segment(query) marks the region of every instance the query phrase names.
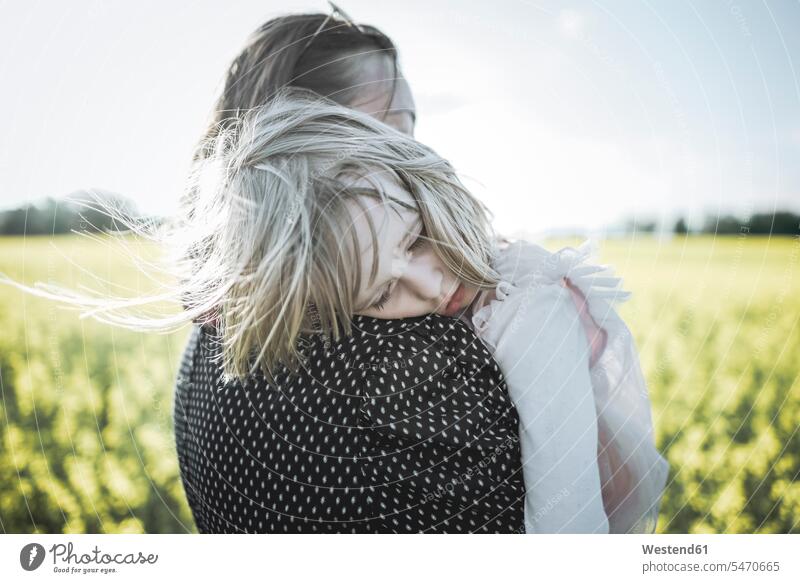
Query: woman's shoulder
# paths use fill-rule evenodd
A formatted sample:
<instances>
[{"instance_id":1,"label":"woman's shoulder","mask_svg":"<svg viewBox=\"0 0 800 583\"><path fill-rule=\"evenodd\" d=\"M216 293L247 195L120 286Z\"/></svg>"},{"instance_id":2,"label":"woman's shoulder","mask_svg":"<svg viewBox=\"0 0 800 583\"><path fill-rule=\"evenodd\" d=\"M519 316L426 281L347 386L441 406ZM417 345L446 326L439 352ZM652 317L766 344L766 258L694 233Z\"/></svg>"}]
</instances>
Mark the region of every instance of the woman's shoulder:
<instances>
[{"instance_id":1,"label":"woman's shoulder","mask_svg":"<svg viewBox=\"0 0 800 583\"><path fill-rule=\"evenodd\" d=\"M353 329L350 339L345 340L356 346L365 346L372 349L375 364L379 365L393 357L417 357L424 358L426 362L432 359L442 360L448 355L469 353L471 347L482 346L478 337L472 329L462 320L433 313L422 316L399 319L380 319L359 315L354 317L352 325Z\"/></svg>"},{"instance_id":2,"label":"woman's shoulder","mask_svg":"<svg viewBox=\"0 0 800 583\"><path fill-rule=\"evenodd\" d=\"M460 320L435 314L412 318L387 320L358 315L353 318L349 332L334 337L319 333L302 335L299 341L300 363L298 367L279 366L275 373L275 385L284 386L290 382L331 378L341 379L353 388L366 383L368 375L384 374L405 359L426 371L444 371L454 366L457 359L486 364L491 362L491 356L472 329ZM194 326L181 360L181 374L187 377L200 374L207 382L219 385L258 385L269 384L261 373L254 373L245 379L226 379L222 377L221 362L222 341L217 330L206 326Z\"/></svg>"},{"instance_id":3,"label":"woman's shoulder","mask_svg":"<svg viewBox=\"0 0 800 583\"><path fill-rule=\"evenodd\" d=\"M398 319L381 319L360 315L353 317L351 337L345 341L359 345L371 345L379 349L383 353L394 350L404 353L416 353L438 347L449 351L456 346L469 344L478 339L475 333L462 320L432 313L422 316Z\"/></svg>"},{"instance_id":4,"label":"woman's shoulder","mask_svg":"<svg viewBox=\"0 0 800 583\"><path fill-rule=\"evenodd\" d=\"M366 366L368 384L378 388L385 384L382 380L396 376L409 377L413 382L424 383L431 382L438 384L465 378L485 378L499 381L500 370L485 344L463 320L435 314L417 317L392 320L381 320L364 316L357 316L354 321L356 343L364 342L366 338L373 338L375 350Z\"/></svg>"}]
</instances>

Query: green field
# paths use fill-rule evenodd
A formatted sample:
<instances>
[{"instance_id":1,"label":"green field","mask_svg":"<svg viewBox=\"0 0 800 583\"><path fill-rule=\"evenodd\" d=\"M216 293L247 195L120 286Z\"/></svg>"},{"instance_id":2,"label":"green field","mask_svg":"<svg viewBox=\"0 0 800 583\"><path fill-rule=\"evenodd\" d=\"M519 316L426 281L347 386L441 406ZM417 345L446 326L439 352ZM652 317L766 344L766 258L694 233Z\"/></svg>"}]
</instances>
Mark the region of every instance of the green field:
<instances>
[{"instance_id":1,"label":"green field","mask_svg":"<svg viewBox=\"0 0 800 583\"><path fill-rule=\"evenodd\" d=\"M648 238L607 241L602 246L602 262L613 264L634 296L620 311L635 334L652 398L657 445L672 464L659 522L659 532L800 532L800 329L800 239L746 237L691 237L662 242ZM0 338L0 485L0 527L5 532L190 532L194 529L180 483L174 450L171 416L173 382L186 331L167 336L132 333L85 319L48 301L30 297L13 288L0 285L0 322L5 332ZM47 281L73 287L84 285L116 295L140 294L153 285L125 260L117 243L92 241L77 237L36 238L0 238L0 272L24 282ZM136 251L144 257L156 257L154 248L143 246Z\"/></svg>"}]
</instances>

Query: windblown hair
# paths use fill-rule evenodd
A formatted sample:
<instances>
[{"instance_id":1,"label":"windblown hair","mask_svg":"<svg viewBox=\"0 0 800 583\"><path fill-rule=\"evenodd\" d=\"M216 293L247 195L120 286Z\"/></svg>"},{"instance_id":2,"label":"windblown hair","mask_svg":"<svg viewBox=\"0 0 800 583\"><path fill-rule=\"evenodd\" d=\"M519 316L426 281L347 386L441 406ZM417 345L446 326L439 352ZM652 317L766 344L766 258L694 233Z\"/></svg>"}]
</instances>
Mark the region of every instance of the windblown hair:
<instances>
[{"instance_id":1,"label":"windblown hair","mask_svg":"<svg viewBox=\"0 0 800 583\"><path fill-rule=\"evenodd\" d=\"M413 198L428 240L445 264L461 279L484 289L497 284L497 274L489 264L492 242L487 209L464 188L450 164L431 149L367 115L341 106L308 91L286 88L262 106L244 115L236 126L219 131L208 145L209 156L196 165L186 188L190 194L178 218L161 226L155 238L174 255L171 267L174 283L162 293L148 298L112 301L54 292L46 295L91 309L87 314L103 321L136 329L170 331L190 321L215 321L222 344L221 359L225 376L241 378L259 370L272 380L280 365L293 370L301 360L300 341L303 334L322 333L335 339L349 335L361 281L358 240L352 227L352 202L365 195L393 204L379 188L357 188L347 175L367 178L377 172L389 172L399 180ZM167 299L184 305L184 312L166 317L140 317L135 314L142 306ZM369 280L376 276L377 258L375 254ZM372 224L373 248L378 244Z\"/></svg>"}]
</instances>

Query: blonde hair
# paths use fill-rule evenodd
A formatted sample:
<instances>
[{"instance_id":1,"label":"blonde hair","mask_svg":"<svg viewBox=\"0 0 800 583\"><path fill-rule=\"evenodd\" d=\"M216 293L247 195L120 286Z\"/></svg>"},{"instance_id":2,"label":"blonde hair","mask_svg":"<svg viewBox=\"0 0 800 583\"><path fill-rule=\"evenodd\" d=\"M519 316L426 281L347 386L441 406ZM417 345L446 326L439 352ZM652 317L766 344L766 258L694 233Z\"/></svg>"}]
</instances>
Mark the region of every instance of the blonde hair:
<instances>
[{"instance_id":1,"label":"blonde hair","mask_svg":"<svg viewBox=\"0 0 800 583\"><path fill-rule=\"evenodd\" d=\"M176 280L165 292L149 298L106 300L52 291L45 295L93 309L86 314L110 323L137 329L170 331L191 320L216 318L222 344L221 361L226 378L241 378L260 369L270 380L280 364L292 370L301 360L299 344L302 334L321 332L336 340L350 334L361 277L358 244L346 202L364 195L389 200L380 189L355 188L341 179L344 174L368 177L371 173L388 171L404 185L415 202L427 238L444 263L463 280L484 289L496 285L498 276L489 264L492 240L487 209L462 185L450 164L429 148L365 114L345 108L306 90L284 89L264 105L247 113L235 126L221 129L207 146L208 157L198 162L190 175L184 207L176 220L162 226L155 238L174 254L170 269ZM130 309L166 299L182 302L184 312L161 318L139 317ZM369 278L374 279L377 267L376 255ZM314 307L312 323L308 308Z\"/></svg>"}]
</instances>

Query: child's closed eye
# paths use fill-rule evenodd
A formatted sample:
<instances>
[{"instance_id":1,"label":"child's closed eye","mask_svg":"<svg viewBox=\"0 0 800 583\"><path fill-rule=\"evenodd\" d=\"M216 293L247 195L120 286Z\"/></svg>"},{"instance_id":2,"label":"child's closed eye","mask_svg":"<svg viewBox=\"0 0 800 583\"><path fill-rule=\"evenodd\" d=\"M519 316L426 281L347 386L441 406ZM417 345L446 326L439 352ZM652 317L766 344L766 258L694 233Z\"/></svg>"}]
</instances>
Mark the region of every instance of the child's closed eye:
<instances>
[{"instance_id":1,"label":"child's closed eye","mask_svg":"<svg viewBox=\"0 0 800 583\"><path fill-rule=\"evenodd\" d=\"M373 309L379 310L379 311L383 309L391 297L391 290L387 288L378 300L370 307Z\"/></svg>"},{"instance_id":2,"label":"child's closed eye","mask_svg":"<svg viewBox=\"0 0 800 583\"><path fill-rule=\"evenodd\" d=\"M409 246L407 250L408 253L412 253L421 249L427 242L427 238L424 229L421 229L419 234ZM370 308L380 311L384 308L386 304L391 298L392 288L390 284L379 298Z\"/></svg>"},{"instance_id":3,"label":"child's closed eye","mask_svg":"<svg viewBox=\"0 0 800 583\"><path fill-rule=\"evenodd\" d=\"M408 249L409 252L413 252L423 247L427 240L424 229L423 229L410 245Z\"/></svg>"}]
</instances>

